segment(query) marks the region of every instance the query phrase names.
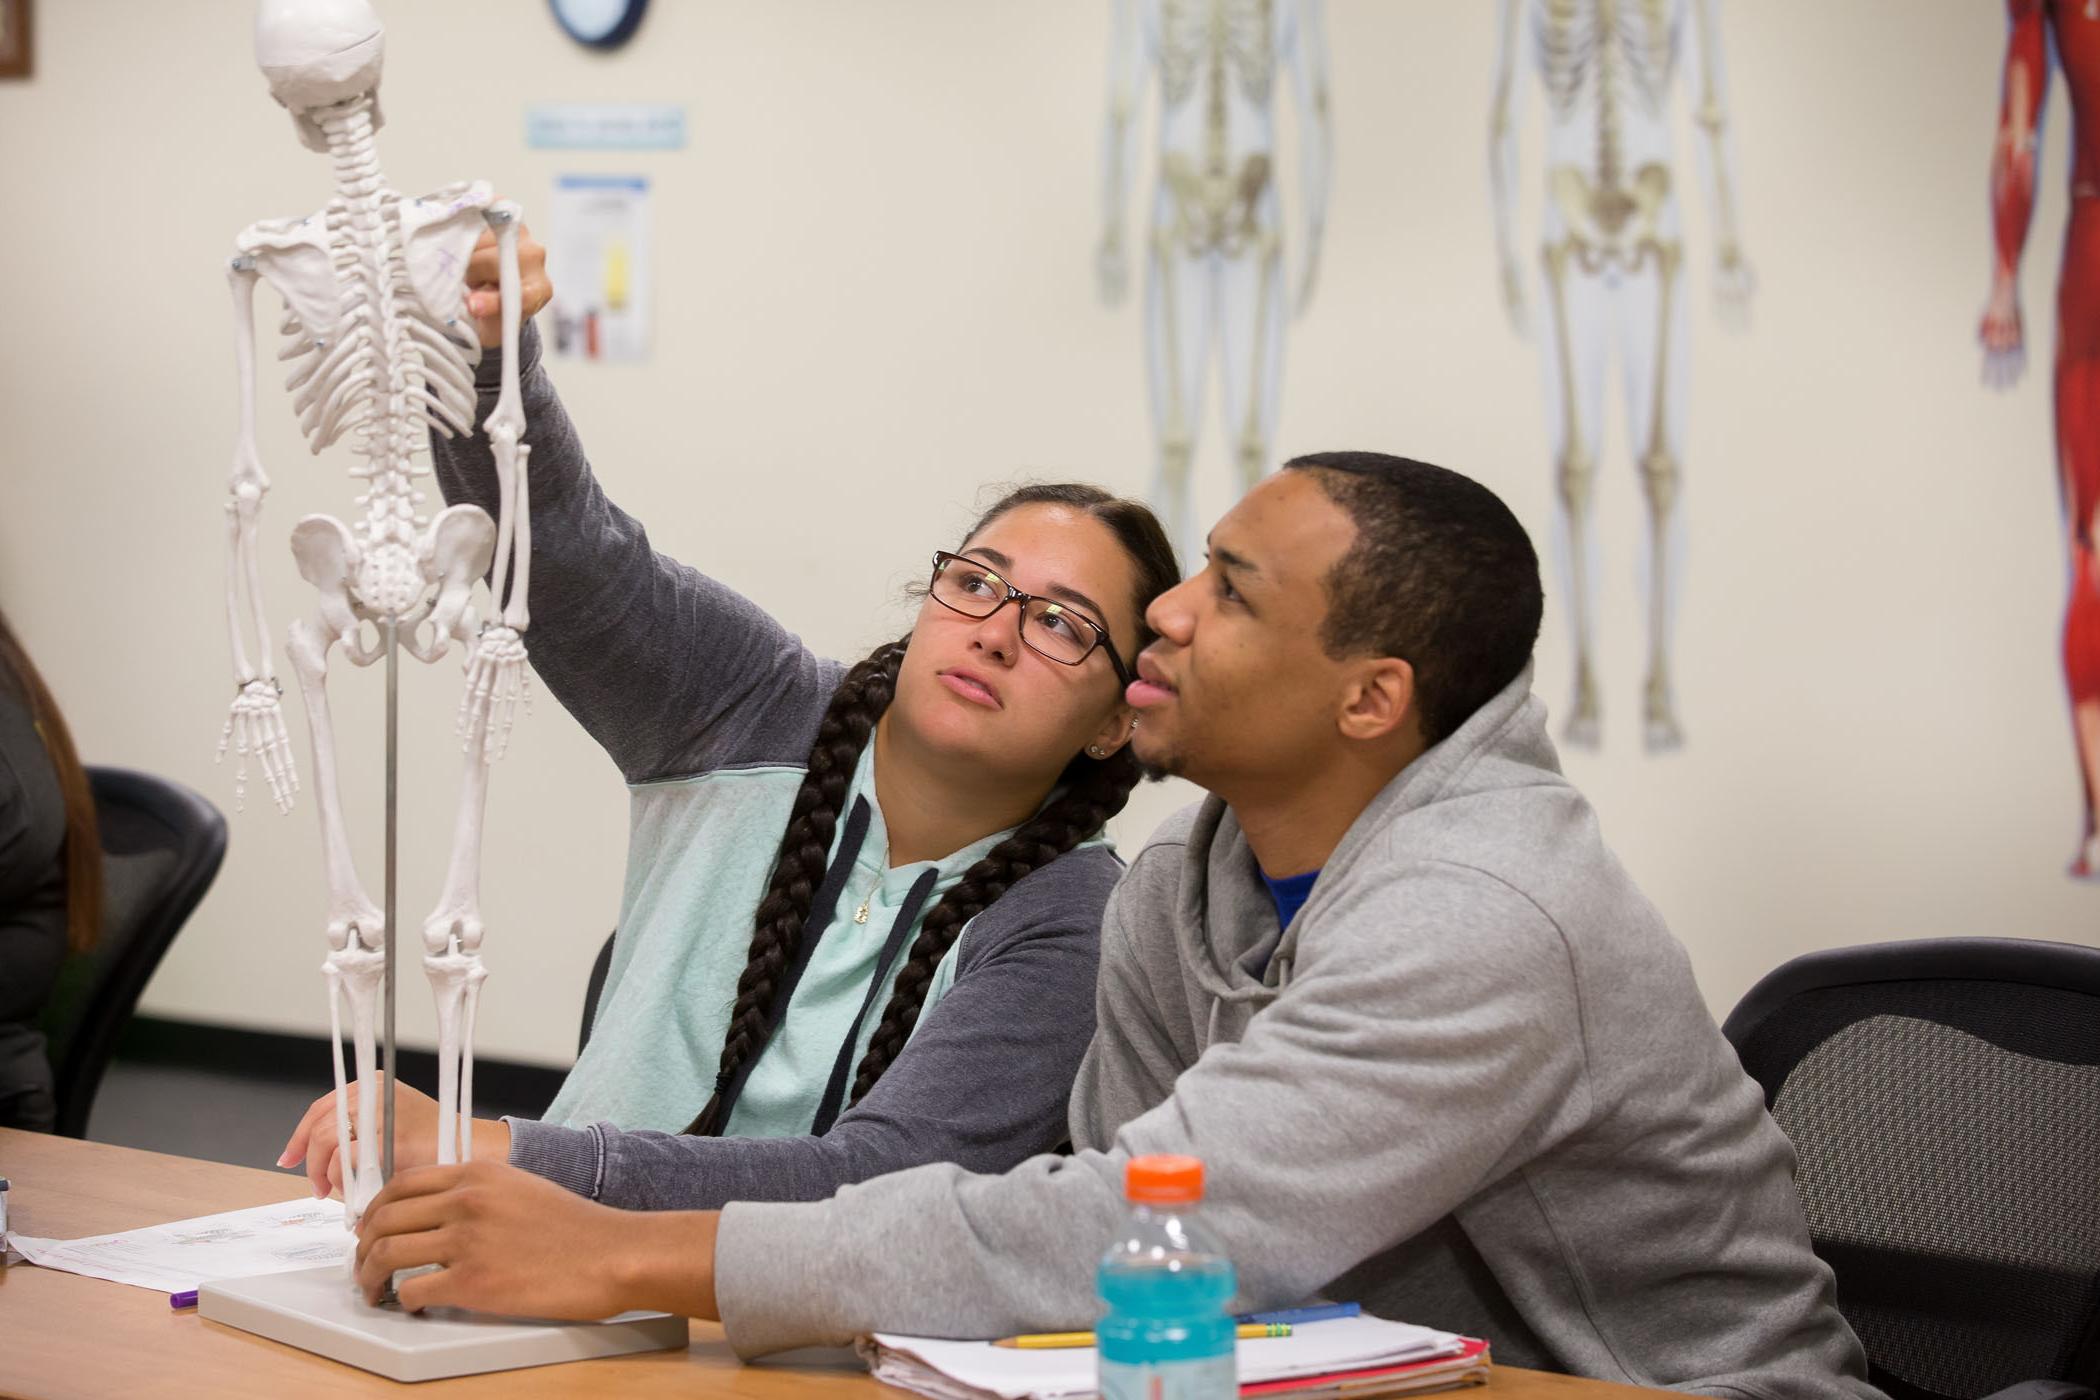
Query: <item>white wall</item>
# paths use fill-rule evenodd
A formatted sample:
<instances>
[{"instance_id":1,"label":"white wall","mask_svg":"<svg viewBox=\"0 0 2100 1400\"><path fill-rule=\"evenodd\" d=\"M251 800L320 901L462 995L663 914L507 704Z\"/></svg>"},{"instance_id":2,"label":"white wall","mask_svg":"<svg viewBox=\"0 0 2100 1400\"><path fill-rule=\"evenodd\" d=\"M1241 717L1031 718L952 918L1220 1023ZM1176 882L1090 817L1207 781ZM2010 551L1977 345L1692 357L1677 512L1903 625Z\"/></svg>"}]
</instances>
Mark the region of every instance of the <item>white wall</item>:
<instances>
[{"instance_id":1,"label":"white wall","mask_svg":"<svg viewBox=\"0 0 2100 1400\"><path fill-rule=\"evenodd\" d=\"M1740 0L1726 14L1744 228L1762 283L1749 336L1724 338L1708 310L1703 211L1692 207L1695 399L1688 466L1693 558L1679 652L1689 751L1658 761L1637 754L1639 494L1615 423L1601 482L1607 753L1567 758L1623 857L1686 943L1717 1013L1765 970L1799 951L1879 938L1980 933L2094 940L2100 891L2063 880L2079 802L2055 654L2062 579L2045 373L1996 398L1979 387L1974 332L1988 269L1984 186L2003 27L1995 7L1958 0ZM558 367L563 392L609 488L669 551L747 588L823 650L854 653L899 625L898 590L968 519L982 483L1034 472L1141 490L1149 451L1136 311L1099 309L1090 290L1107 3L660 0L631 50L606 60L570 46L537 3L390 4L383 160L404 191L480 175L534 210L563 170L641 171L656 181L657 356L644 368ZM231 806L231 773L209 762L230 689L220 598L220 505L235 408L222 263L237 228L326 198L326 164L300 147L251 66L248 0L71 0L40 5L36 79L0 85L0 596L67 709L89 760L163 771ZM1338 170L1322 294L1291 340L1280 452L1361 445L1429 457L1485 479L1547 540L1551 497L1535 352L1502 327L1484 181L1492 7L1483 0L1332 0ZM565 1063L588 962L616 910L626 803L610 764L544 699L493 778L484 1053ZM254 787L218 882L146 995L151 1013L302 1032L324 1029L320 869L310 801L279 819ZM412 931L435 894L459 759L449 739L457 671L406 676L403 928ZM686 104L690 149L630 157L525 151L526 103L633 98ZM346 457L309 458L282 395L262 394L270 540L307 512L350 510ZM339 666L335 697L368 879L377 884L379 676ZM2026 302L2044 363L2063 190L2061 123L2051 129ZM265 550L267 594L280 632L305 593L280 543ZM1565 616L1550 597L1541 690L1558 707L1567 675ZM1150 790L1118 827L1131 845L1183 794ZM1223 509L1225 450L1207 435L1208 513ZM404 1037L432 1038L426 997L403 997Z\"/></svg>"}]
</instances>

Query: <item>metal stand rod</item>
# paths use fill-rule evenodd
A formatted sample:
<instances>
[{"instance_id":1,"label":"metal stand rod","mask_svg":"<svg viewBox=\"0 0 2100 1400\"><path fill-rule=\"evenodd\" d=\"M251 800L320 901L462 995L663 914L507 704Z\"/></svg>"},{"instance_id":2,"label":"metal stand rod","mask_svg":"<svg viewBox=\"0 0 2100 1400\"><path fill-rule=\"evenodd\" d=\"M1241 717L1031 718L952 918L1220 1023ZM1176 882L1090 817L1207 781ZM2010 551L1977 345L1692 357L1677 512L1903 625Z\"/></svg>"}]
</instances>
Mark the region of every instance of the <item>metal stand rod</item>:
<instances>
[{"instance_id":1,"label":"metal stand rod","mask_svg":"<svg viewBox=\"0 0 2100 1400\"><path fill-rule=\"evenodd\" d=\"M383 1030L383 1070L385 1078L381 1172L383 1185L394 1175L396 1103L396 1000L398 704L398 621L390 617L384 625L386 664L385 839Z\"/></svg>"}]
</instances>

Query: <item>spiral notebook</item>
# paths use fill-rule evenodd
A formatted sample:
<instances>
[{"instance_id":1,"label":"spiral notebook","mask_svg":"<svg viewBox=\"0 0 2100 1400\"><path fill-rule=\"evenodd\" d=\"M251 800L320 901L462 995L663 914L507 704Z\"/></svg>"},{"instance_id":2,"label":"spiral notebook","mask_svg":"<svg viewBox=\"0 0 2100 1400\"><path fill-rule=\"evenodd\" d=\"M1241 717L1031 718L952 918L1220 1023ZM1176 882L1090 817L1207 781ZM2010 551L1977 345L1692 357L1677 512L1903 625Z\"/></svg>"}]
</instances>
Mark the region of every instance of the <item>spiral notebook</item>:
<instances>
[{"instance_id":1,"label":"spiral notebook","mask_svg":"<svg viewBox=\"0 0 2100 1400\"><path fill-rule=\"evenodd\" d=\"M1408 1324L1360 1316L1299 1325L1290 1337L1239 1341L1237 1351L1241 1396L1328 1396L1359 1400L1415 1394L1487 1381L1490 1356L1485 1342ZM997 1347L988 1342L955 1341L877 1333L861 1341L860 1350L877 1380L941 1400L1083 1400L1096 1394L1096 1349L1027 1350Z\"/></svg>"}]
</instances>

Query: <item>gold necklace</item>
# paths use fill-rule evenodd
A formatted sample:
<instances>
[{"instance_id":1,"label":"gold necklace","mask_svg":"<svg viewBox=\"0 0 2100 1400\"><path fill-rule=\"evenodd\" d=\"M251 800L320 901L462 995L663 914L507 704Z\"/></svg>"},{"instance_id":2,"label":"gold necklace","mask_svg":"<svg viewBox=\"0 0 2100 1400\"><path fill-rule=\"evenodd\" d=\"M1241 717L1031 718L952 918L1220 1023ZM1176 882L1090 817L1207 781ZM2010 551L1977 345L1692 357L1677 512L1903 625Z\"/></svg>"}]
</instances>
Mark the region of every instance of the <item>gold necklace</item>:
<instances>
[{"instance_id":1,"label":"gold necklace","mask_svg":"<svg viewBox=\"0 0 2100 1400\"><path fill-rule=\"evenodd\" d=\"M882 861L882 866L877 875L866 896L860 903L854 915L854 922L858 925L866 924L870 914L870 908L881 888L888 863L888 852L886 848Z\"/></svg>"}]
</instances>

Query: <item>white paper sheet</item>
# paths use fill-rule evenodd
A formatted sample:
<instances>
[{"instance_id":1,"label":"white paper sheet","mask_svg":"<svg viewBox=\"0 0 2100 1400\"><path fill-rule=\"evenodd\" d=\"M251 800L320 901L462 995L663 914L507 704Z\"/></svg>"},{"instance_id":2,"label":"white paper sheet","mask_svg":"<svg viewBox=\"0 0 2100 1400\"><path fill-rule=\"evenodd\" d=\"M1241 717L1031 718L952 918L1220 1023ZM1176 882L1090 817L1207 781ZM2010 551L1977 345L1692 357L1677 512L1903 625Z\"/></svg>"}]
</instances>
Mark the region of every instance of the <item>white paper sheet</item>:
<instances>
[{"instance_id":1,"label":"white paper sheet","mask_svg":"<svg viewBox=\"0 0 2100 1400\"><path fill-rule=\"evenodd\" d=\"M876 1333L871 1365L877 1379L925 1394L947 1397L999 1397L1003 1400L1063 1400L1095 1393L1097 1358L1095 1348L1032 1350L996 1347L987 1342L955 1341ZM1465 1344L1460 1336L1410 1324L1360 1316L1299 1325L1289 1338L1250 1339L1237 1342L1238 1379L1245 1384L1414 1362L1459 1354Z\"/></svg>"},{"instance_id":2,"label":"white paper sheet","mask_svg":"<svg viewBox=\"0 0 2100 1400\"><path fill-rule=\"evenodd\" d=\"M14 1235L9 1243L34 1265L171 1293L193 1290L207 1281L289 1271L344 1260L354 1248L355 1238L347 1231L340 1201L305 1198L107 1235L67 1241Z\"/></svg>"}]
</instances>

